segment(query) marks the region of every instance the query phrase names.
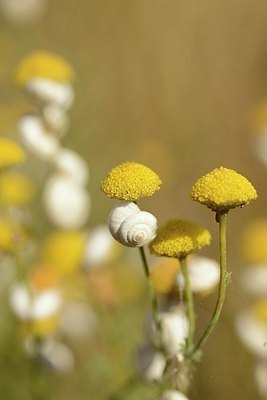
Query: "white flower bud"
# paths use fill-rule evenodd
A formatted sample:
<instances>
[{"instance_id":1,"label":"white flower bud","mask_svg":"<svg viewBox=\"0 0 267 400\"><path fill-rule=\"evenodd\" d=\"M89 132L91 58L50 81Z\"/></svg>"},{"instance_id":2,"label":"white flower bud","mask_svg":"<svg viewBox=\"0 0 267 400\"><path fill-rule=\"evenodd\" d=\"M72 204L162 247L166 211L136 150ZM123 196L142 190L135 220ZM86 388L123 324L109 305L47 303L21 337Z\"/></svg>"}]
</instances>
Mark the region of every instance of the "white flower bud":
<instances>
[{"instance_id":1,"label":"white flower bud","mask_svg":"<svg viewBox=\"0 0 267 400\"><path fill-rule=\"evenodd\" d=\"M0 0L0 6L1 10L6 18L12 22L20 24L29 24L37 22L44 16L47 6L47 0Z\"/></svg>"},{"instance_id":2,"label":"white flower bud","mask_svg":"<svg viewBox=\"0 0 267 400\"><path fill-rule=\"evenodd\" d=\"M58 172L67 177L71 178L82 185L87 183L89 178L89 168L83 158L77 153L69 149L61 148L58 152L54 160L54 165Z\"/></svg>"},{"instance_id":3,"label":"white flower bud","mask_svg":"<svg viewBox=\"0 0 267 400\"><path fill-rule=\"evenodd\" d=\"M55 225L63 229L79 229L85 224L88 218L90 209L90 198L85 189L73 180L59 174L57 174L48 180L45 187L43 201L48 216Z\"/></svg>"},{"instance_id":4,"label":"white flower bud","mask_svg":"<svg viewBox=\"0 0 267 400\"><path fill-rule=\"evenodd\" d=\"M69 83L63 83L52 80L39 77L40 78L34 78L29 81L26 86L26 90L41 104L52 104L56 105L66 111L70 108L73 103L74 99L74 91L72 87Z\"/></svg>"},{"instance_id":5,"label":"white flower bud","mask_svg":"<svg viewBox=\"0 0 267 400\"><path fill-rule=\"evenodd\" d=\"M242 270L242 274L240 278L240 282L242 289L246 291L249 295L253 296L262 297L266 296L267 290L266 292L267 284L267 264L260 264L256 265L252 265Z\"/></svg>"},{"instance_id":6,"label":"white flower bud","mask_svg":"<svg viewBox=\"0 0 267 400\"><path fill-rule=\"evenodd\" d=\"M59 147L59 143L57 138L47 132L44 127L40 118L36 116L27 115L21 119L18 126L21 139L24 146L29 153L37 157L46 161L49 161L54 158L57 152Z\"/></svg>"},{"instance_id":7,"label":"white flower bud","mask_svg":"<svg viewBox=\"0 0 267 400\"><path fill-rule=\"evenodd\" d=\"M189 332L189 324L187 316L184 310L180 307L175 307L169 311L161 314L160 319L161 323L162 341L165 350L169 356L176 356L182 353L183 348L184 344Z\"/></svg>"},{"instance_id":8,"label":"white flower bud","mask_svg":"<svg viewBox=\"0 0 267 400\"><path fill-rule=\"evenodd\" d=\"M183 393L173 390L168 390L170 391L166 391L161 398L161 400L189 400Z\"/></svg>"},{"instance_id":9,"label":"white flower bud","mask_svg":"<svg viewBox=\"0 0 267 400\"><path fill-rule=\"evenodd\" d=\"M11 289L9 299L11 308L14 313L17 317L23 321L32 321L44 319L57 313L60 309L62 305L62 299L61 292L57 289L50 289L44 290L38 293L33 294L30 290L24 283L18 283L13 285Z\"/></svg>"},{"instance_id":10,"label":"white flower bud","mask_svg":"<svg viewBox=\"0 0 267 400\"><path fill-rule=\"evenodd\" d=\"M236 329L239 337L245 346L253 353L261 358L267 359L267 348L266 344L267 336L267 323L263 321L250 310L244 310L237 316L236 323Z\"/></svg>"},{"instance_id":11,"label":"white flower bud","mask_svg":"<svg viewBox=\"0 0 267 400\"><path fill-rule=\"evenodd\" d=\"M190 283L191 290L196 293L206 293L211 291L219 283L220 277L220 268L218 262L209 258L201 256L189 256L188 259L187 265ZM184 279L183 275L180 270L177 275L177 283L178 287L184 288Z\"/></svg>"}]
</instances>

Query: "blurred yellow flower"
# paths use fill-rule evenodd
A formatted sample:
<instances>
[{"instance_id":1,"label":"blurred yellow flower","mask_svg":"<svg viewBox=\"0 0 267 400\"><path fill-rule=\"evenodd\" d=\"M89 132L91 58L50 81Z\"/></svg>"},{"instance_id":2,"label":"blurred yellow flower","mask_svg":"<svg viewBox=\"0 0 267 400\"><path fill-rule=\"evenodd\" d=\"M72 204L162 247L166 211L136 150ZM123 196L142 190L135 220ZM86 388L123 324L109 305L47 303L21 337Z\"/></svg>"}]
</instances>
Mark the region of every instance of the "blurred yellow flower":
<instances>
[{"instance_id":1,"label":"blurred yellow flower","mask_svg":"<svg viewBox=\"0 0 267 400\"><path fill-rule=\"evenodd\" d=\"M259 133L258 130L259 129L266 127L267 123L267 101L265 100L256 107L253 111L251 116L251 120L252 128L256 129L256 133Z\"/></svg>"},{"instance_id":2,"label":"blurred yellow flower","mask_svg":"<svg viewBox=\"0 0 267 400\"><path fill-rule=\"evenodd\" d=\"M50 265L42 264L35 266L34 267L30 273L29 278L31 284L34 289L39 291L47 289L58 286L59 282L59 277L57 273L54 268Z\"/></svg>"},{"instance_id":3,"label":"blurred yellow flower","mask_svg":"<svg viewBox=\"0 0 267 400\"><path fill-rule=\"evenodd\" d=\"M257 218L259 219L252 220L243 231L243 235L241 241L241 253L246 263L256 265L260 263L267 263L267 218Z\"/></svg>"},{"instance_id":4,"label":"blurred yellow flower","mask_svg":"<svg viewBox=\"0 0 267 400\"><path fill-rule=\"evenodd\" d=\"M149 244L150 251L158 256L177 257L179 258L200 249L204 246L209 245L211 240L211 236L208 230L193 222L180 219L174 219L169 221L158 229L156 238Z\"/></svg>"},{"instance_id":5,"label":"blurred yellow flower","mask_svg":"<svg viewBox=\"0 0 267 400\"><path fill-rule=\"evenodd\" d=\"M233 170L222 167L220 167L201 177L193 186L191 192L191 198L196 201L205 205L215 211L227 212L232 208L242 206L257 198L257 192L250 182L243 176Z\"/></svg>"},{"instance_id":6,"label":"blurred yellow flower","mask_svg":"<svg viewBox=\"0 0 267 400\"><path fill-rule=\"evenodd\" d=\"M27 231L24 226L18 223L15 223L7 219L1 218L0 221L0 251L7 252L12 252L25 247L29 242L29 235Z\"/></svg>"},{"instance_id":7,"label":"blurred yellow flower","mask_svg":"<svg viewBox=\"0 0 267 400\"><path fill-rule=\"evenodd\" d=\"M267 298L265 298L255 303L251 308L251 309L253 313L259 320L260 321L266 324L267 324Z\"/></svg>"},{"instance_id":8,"label":"blurred yellow flower","mask_svg":"<svg viewBox=\"0 0 267 400\"><path fill-rule=\"evenodd\" d=\"M12 167L21 163L25 160L25 156L24 152L20 146L16 143L13 141L0 137L0 168Z\"/></svg>"},{"instance_id":9,"label":"blurred yellow flower","mask_svg":"<svg viewBox=\"0 0 267 400\"><path fill-rule=\"evenodd\" d=\"M135 201L144 196L151 196L159 189L162 182L157 174L149 168L142 164L139 164L135 162L126 162L117 166L111 170L101 184L101 189L108 197L129 201Z\"/></svg>"},{"instance_id":10,"label":"blurred yellow flower","mask_svg":"<svg viewBox=\"0 0 267 400\"><path fill-rule=\"evenodd\" d=\"M11 205L19 206L27 204L31 201L35 194L35 187L33 183L27 176L20 173L14 172L7 172L0 177L0 203L2 206Z\"/></svg>"},{"instance_id":11,"label":"blurred yellow flower","mask_svg":"<svg viewBox=\"0 0 267 400\"><path fill-rule=\"evenodd\" d=\"M26 332L37 337L46 337L54 333L58 330L59 322L59 314L55 314L48 317L42 319L29 321L23 323L23 327Z\"/></svg>"},{"instance_id":12,"label":"blurred yellow flower","mask_svg":"<svg viewBox=\"0 0 267 400\"><path fill-rule=\"evenodd\" d=\"M43 261L49 264L54 267L57 273L63 276L68 276L76 272L79 268L81 264L84 254L86 243L86 239L84 234L80 231L56 231L48 236L45 240L43 246L42 253Z\"/></svg>"},{"instance_id":13,"label":"blurred yellow flower","mask_svg":"<svg viewBox=\"0 0 267 400\"><path fill-rule=\"evenodd\" d=\"M157 260L159 261L152 265L150 272L150 276L153 284L157 292L164 294L171 292L175 285L176 281L176 277L179 270L179 264L177 260L173 258L166 258L162 257Z\"/></svg>"},{"instance_id":14,"label":"blurred yellow flower","mask_svg":"<svg viewBox=\"0 0 267 400\"><path fill-rule=\"evenodd\" d=\"M3 251L10 251L14 249L15 243L14 238L14 234L12 224L5 220L1 219L0 222L0 250Z\"/></svg>"},{"instance_id":15,"label":"blurred yellow flower","mask_svg":"<svg viewBox=\"0 0 267 400\"><path fill-rule=\"evenodd\" d=\"M45 78L61 82L73 81L74 77L74 72L72 68L69 63L59 56L55 54L49 52L43 51L36 51L24 58L20 63L15 74L14 80L16 84L20 86L24 86L33 78Z\"/></svg>"}]
</instances>

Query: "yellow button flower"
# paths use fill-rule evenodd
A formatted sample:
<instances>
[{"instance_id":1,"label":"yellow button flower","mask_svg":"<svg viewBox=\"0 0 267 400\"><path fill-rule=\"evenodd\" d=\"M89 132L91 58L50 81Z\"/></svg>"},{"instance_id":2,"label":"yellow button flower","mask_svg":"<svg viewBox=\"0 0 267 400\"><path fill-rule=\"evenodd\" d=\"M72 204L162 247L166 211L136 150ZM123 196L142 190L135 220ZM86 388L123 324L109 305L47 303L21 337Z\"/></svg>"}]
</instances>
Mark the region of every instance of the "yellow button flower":
<instances>
[{"instance_id":1,"label":"yellow button flower","mask_svg":"<svg viewBox=\"0 0 267 400\"><path fill-rule=\"evenodd\" d=\"M4 173L0 178L0 204L5 206L8 205L12 205L19 206L27 204L31 201L35 194L35 187L31 180L26 176L22 174L15 172Z\"/></svg>"},{"instance_id":2,"label":"yellow button flower","mask_svg":"<svg viewBox=\"0 0 267 400\"><path fill-rule=\"evenodd\" d=\"M197 224L186 220L178 219L174 219L169 221L158 229L156 238L149 244L150 252L159 256L176 257L180 258L184 257L188 254L200 249L205 246L210 244L211 238L210 232Z\"/></svg>"},{"instance_id":3,"label":"yellow button flower","mask_svg":"<svg viewBox=\"0 0 267 400\"><path fill-rule=\"evenodd\" d=\"M245 261L250 264L257 266L257 264L262 263L267 263L267 218L259 218L250 222L244 231L241 241L241 253Z\"/></svg>"},{"instance_id":4,"label":"yellow button flower","mask_svg":"<svg viewBox=\"0 0 267 400\"><path fill-rule=\"evenodd\" d=\"M71 81L74 79L74 73L72 68L64 59L57 55L44 51L36 51L23 59L19 65L16 72L14 79L16 84L20 86L24 86L33 78L45 78L53 80L60 82Z\"/></svg>"},{"instance_id":5,"label":"yellow button flower","mask_svg":"<svg viewBox=\"0 0 267 400\"><path fill-rule=\"evenodd\" d=\"M48 236L45 241L43 247L42 253L44 262L49 264L55 268L56 272L62 276L68 276L76 272L79 268L81 264L84 254L86 242L85 236L82 232L78 231L57 231Z\"/></svg>"},{"instance_id":6,"label":"yellow button flower","mask_svg":"<svg viewBox=\"0 0 267 400\"><path fill-rule=\"evenodd\" d=\"M150 272L150 277L153 284L157 292L164 294L171 292L175 285L176 279L177 274L179 270L179 264L177 260L172 258L166 258L162 257L157 260L159 261L152 265Z\"/></svg>"},{"instance_id":7,"label":"yellow button flower","mask_svg":"<svg viewBox=\"0 0 267 400\"><path fill-rule=\"evenodd\" d=\"M0 138L0 168L12 167L21 163L25 160L25 156L24 152L20 146L16 143L7 139L3 138Z\"/></svg>"},{"instance_id":8,"label":"yellow button flower","mask_svg":"<svg viewBox=\"0 0 267 400\"><path fill-rule=\"evenodd\" d=\"M117 166L111 170L101 184L101 189L108 197L129 201L136 201L141 197L153 195L159 189L162 182L157 174L145 165L134 162L126 162Z\"/></svg>"},{"instance_id":9,"label":"yellow button flower","mask_svg":"<svg viewBox=\"0 0 267 400\"><path fill-rule=\"evenodd\" d=\"M233 170L222 167L220 167L201 177L193 186L191 192L191 198L196 201L205 205L215 211L227 212L232 208L239 207L244 205L257 198L257 192L250 182L243 176Z\"/></svg>"}]
</instances>

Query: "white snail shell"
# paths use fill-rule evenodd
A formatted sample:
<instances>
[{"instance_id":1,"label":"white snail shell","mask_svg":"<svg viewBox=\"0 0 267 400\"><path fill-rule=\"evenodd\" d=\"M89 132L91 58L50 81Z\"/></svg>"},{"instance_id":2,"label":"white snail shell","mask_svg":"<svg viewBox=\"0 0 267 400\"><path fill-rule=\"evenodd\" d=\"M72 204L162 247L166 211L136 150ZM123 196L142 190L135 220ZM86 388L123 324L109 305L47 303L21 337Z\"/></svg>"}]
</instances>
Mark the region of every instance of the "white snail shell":
<instances>
[{"instance_id":1,"label":"white snail shell","mask_svg":"<svg viewBox=\"0 0 267 400\"><path fill-rule=\"evenodd\" d=\"M157 221L153 215L145 211L141 211L135 203L130 202L120 201L111 211L108 220L108 224L110 232L115 239L126 246L133 247L140 247L154 239L156 235Z\"/></svg>"}]
</instances>

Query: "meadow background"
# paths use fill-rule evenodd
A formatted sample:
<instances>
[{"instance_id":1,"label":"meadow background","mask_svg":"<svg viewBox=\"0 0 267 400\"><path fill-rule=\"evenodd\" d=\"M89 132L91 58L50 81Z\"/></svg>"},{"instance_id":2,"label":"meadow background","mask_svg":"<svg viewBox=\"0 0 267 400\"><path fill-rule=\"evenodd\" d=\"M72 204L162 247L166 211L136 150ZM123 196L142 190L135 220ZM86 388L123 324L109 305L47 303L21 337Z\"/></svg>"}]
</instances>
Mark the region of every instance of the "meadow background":
<instances>
[{"instance_id":1,"label":"meadow background","mask_svg":"<svg viewBox=\"0 0 267 400\"><path fill-rule=\"evenodd\" d=\"M203 253L217 258L218 253L216 224L212 212L188 199L190 188L199 176L221 165L238 171L250 179L258 191L259 199L249 207L234 212L229 219L229 266L233 273L225 308L220 323L205 349L204 357L190 399L195 400L220 400L240 398L247 400L259 398L252 377L253 360L236 338L233 324L235 312L247 304L247 299L238 286L238 279L242 266L239 249L239 238L247 222L254 217L266 216L266 170L252 152L250 119L252 110L267 97L267 3L257 0L202 0L167 0L112 0L49 0L46 14L41 21L30 26L14 25L0 15L0 123L1 135L16 137L17 119L29 108L24 96L12 83L12 77L18 63L27 54L38 49L50 51L62 56L71 63L76 73L75 89L77 98L71 111L71 128L63 143L81 154L87 160L91 173L89 188L92 200L92 210L87 226L93 227L104 222L113 203L99 191L100 181L113 166L126 160L144 163L159 174L164 183L161 190L152 198L143 199L140 206L156 215L160 223L173 216L193 219L207 227L213 235L212 246ZM0 397L7 400L54 399L92 399L97 400L112 399L112 395L131 374L133 351L142 338L142 329L148 304L145 290L141 289L141 295L116 307L98 307L100 325L97 337L77 349L77 366L72 374L60 376L45 372L28 360L18 339L17 326L8 309L5 296L1 294L0 329ZM215 295L198 301L198 319L203 327L215 300ZM150 390L139 384L128 396L120 397L129 400L152 400ZM41 216L37 226L40 232L46 232L48 224ZM37 221L40 205L37 201L33 208ZM129 249L128 257L134 257Z\"/></svg>"}]
</instances>

